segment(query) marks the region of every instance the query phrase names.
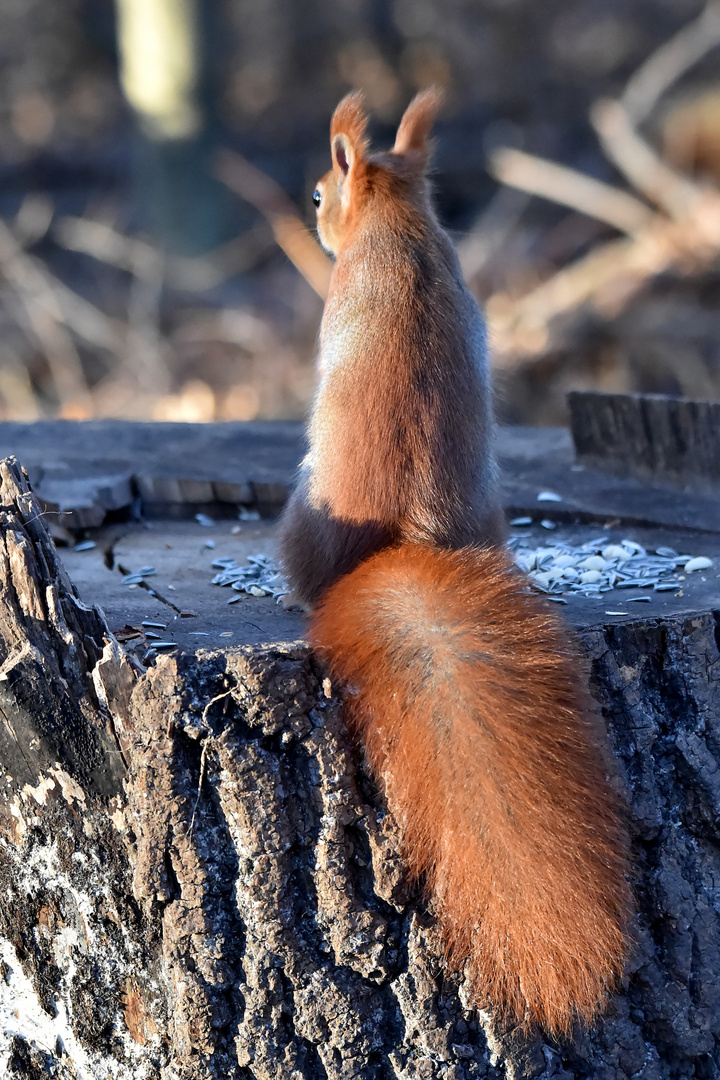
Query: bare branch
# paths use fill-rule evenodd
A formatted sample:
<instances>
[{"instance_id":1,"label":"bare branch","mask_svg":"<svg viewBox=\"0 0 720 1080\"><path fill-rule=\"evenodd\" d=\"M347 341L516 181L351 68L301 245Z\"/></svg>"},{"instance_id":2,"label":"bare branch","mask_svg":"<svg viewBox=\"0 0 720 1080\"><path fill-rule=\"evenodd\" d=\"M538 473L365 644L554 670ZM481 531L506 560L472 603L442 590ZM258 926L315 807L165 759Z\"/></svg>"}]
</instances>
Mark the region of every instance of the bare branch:
<instances>
[{"instance_id":1,"label":"bare branch","mask_svg":"<svg viewBox=\"0 0 720 1080\"><path fill-rule=\"evenodd\" d=\"M228 187L258 210L268 221L272 228L277 243L311 286L324 300L327 295L332 264L302 221L294 205L282 188L271 178L236 153L226 150L217 156L216 174Z\"/></svg>"},{"instance_id":2,"label":"bare branch","mask_svg":"<svg viewBox=\"0 0 720 1080\"><path fill-rule=\"evenodd\" d=\"M123 365L134 377L136 385L144 392L168 392L171 384L161 327L161 308L165 277L165 259L161 251L146 244L147 250L136 251L128 303L128 336Z\"/></svg>"},{"instance_id":3,"label":"bare branch","mask_svg":"<svg viewBox=\"0 0 720 1080\"><path fill-rule=\"evenodd\" d=\"M70 327L79 338L89 344L114 353L119 352L123 346L123 335L114 322L95 306L67 286L52 273L44 262L24 252L22 242L35 242L38 234L24 230L19 239L15 232L4 226L5 232L0 242L3 252L2 258L11 257L20 259L24 268L22 280L34 282L35 291L65 324Z\"/></svg>"},{"instance_id":4,"label":"bare branch","mask_svg":"<svg viewBox=\"0 0 720 1080\"><path fill-rule=\"evenodd\" d=\"M53 235L67 249L84 253L105 263L130 272L135 272L135 267L150 259L154 250L148 243L140 239L124 235L105 223L86 218L64 217L58 221L53 230Z\"/></svg>"},{"instance_id":5,"label":"bare branch","mask_svg":"<svg viewBox=\"0 0 720 1080\"><path fill-rule=\"evenodd\" d=\"M591 110L591 120L607 156L639 191L673 218L682 219L691 215L704 194L703 189L679 173L661 159L648 143L634 130L624 106L618 101L604 100L596 103Z\"/></svg>"},{"instance_id":6,"label":"bare branch","mask_svg":"<svg viewBox=\"0 0 720 1080\"><path fill-rule=\"evenodd\" d=\"M200 257L175 256L167 260L167 274L169 286L192 292L202 292L220 285L229 278L252 269L265 254L274 247L275 241L266 222L262 221L240 236Z\"/></svg>"},{"instance_id":7,"label":"bare branch","mask_svg":"<svg viewBox=\"0 0 720 1080\"><path fill-rule=\"evenodd\" d=\"M622 232L633 234L645 227L653 216L651 210L640 200L629 194L570 168L512 148L501 148L491 155L489 168L492 175L503 183L561 204L608 224Z\"/></svg>"},{"instance_id":8,"label":"bare branch","mask_svg":"<svg viewBox=\"0 0 720 1080\"><path fill-rule=\"evenodd\" d=\"M517 225L529 201L528 194L505 186L498 190L480 214L468 233L458 241L456 245L463 275L468 283L477 278L501 249Z\"/></svg>"},{"instance_id":9,"label":"bare branch","mask_svg":"<svg viewBox=\"0 0 720 1080\"><path fill-rule=\"evenodd\" d=\"M496 366L503 369L517 368L542 355L549 346L549 328L552 320L577 308L588 300L595 291L605 286L626 270L632 272L633 252L636 242L628 237L603 244L561 270L525 295L516 299L500 294L490 297L486 306L492 339L495 345L494 358Z\"/></svg>"},{"instance_id":10,"label":"bare branch","mask_svg":"<svg viewBox=\"0 0 720 1080\"><path fill-rule=\"evenodd\" d=\"M35 267L38 272L44 275L49 286L55 293L64 321L80 339L91 345L116 354L122 350L124 342L124 333L114 320L105 315L102 311L51 275L44 264L36 262Z\"/></svg>"},{"instance_id":11,"label":"bare branch","mask_svg":"<svg viewBox=\"0 0 720 1080\"><path fill-rule=\"evenodd\" d=\"M40 408L26 366L17 354L4 343L0 348L0 395L4 400L7 408L14 420L30 422L40 419Z\"/></svg>"},{"instance_id":12,"label":"bare branch","mask_svg":"<svg viewBox=\"0 0 720 1080\"><path fill-rule=\"evenodd\" d=\"M89 407L89 392L80 360L74 344L64 325L63 313L57 293L47 275L22 249L5 223L0 220L0 270L19 298L26 314L27 325L45 354L61 404L65 407L80 408L84 413Z\"/></svg>"},{"instance_id":13,"label":"bare branch","mask_svg":"<svg viewBox=\"0 0 720 1080\"><path fill-rule=\"evenodd\" d=\"M588 302L598 308L621 310L650 279L672 268L698 273L715 261L720 251L720 195L706 193L694 216L677 222L657 214L649 227L634 236L602 244L558 272L522 297L514 298L501 294L490 297L486 305L499 368L514 368L531 362L546 353L550 345L550 325L555 318L578 311Z\"/></svg>"},{"instance_id":14,"label":"bare branch","mask_svg":"<svg viewBox=\"0 0 720 1080\"><path fill-rule=\"evenodd\" d=\"M167 285L191 292L203 292L215 287L231 277L252 268L274 242L264 222L241 236L202 256L191 257L181 256L168 257L166 261ZM60 244L70 250L81 252L109 265L134 273L134 268L147 258L151 245L139 238L125 235L104 222L68 216L61 219L54 228L53 235Z\"/></svg>"},{"instance_id":15,"label":"bare branch","mask_svg":"<svg viewBox=\"0 0 720 1080\"><path fill-rule=\"evenodd\" d=\"M635 126L642 123L651 113L662 94L690 68L715 47L720 46L720 3L716 0L711 0L697 19L685 26L646 60L627 83L621 102Z\"/></svg>"}]
</instances>

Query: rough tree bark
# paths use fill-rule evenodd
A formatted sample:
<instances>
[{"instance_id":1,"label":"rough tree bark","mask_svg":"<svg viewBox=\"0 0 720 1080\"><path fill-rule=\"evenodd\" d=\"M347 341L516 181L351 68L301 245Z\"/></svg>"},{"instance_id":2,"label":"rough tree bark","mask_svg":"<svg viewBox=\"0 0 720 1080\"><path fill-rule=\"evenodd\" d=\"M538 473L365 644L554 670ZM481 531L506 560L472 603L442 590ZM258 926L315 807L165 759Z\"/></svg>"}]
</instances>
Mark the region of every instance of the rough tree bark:
<instances>
[{"instance_id":1,"label":"rough tree bark","mask_svg":"<svg viewBox=\"0 0 720 1080\"><path fill-rule=\"evenodd\" d=\"M431 912L404 880L395 830L348 734L333 690L304 643L163 656L147 673L136 672L111 638L100 612L81 604L56 557L26 480L15 463L1 465L0 610L0 744L3 796L0 813L0 1073L4 1076L151 1080L369 1078L479 1080L507 1078L647 1080L720 1076L720 860L717 841L720 806L720 631L717 616L634 622L580 635L591 666L592 689L607 719L629 806L639 916L625 987L596 1028L563 1045L495 1029L489 1016L466 1009L462 979L444 974Z\"/></svg>"}]
</instances>

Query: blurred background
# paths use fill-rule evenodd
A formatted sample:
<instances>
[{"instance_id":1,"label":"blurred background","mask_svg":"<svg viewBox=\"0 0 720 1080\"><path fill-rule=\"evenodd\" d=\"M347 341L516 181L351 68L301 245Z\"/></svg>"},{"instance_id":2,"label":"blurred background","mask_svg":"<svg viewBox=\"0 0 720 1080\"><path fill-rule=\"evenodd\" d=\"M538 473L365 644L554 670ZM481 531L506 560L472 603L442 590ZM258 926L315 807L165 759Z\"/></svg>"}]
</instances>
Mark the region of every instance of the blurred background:
<instances>
[{"instance_id":1,"label":"blurred background","mask_svg":"<svg viewBox=\"0 0 720 1080\"><path fill-rule=\"evenodd\" d=\"M350 89L365 89L376 145L389 145L401 112L415 91L434 82L446 87L447 101L437 132L435 183L441 217L457 242L467 280L488 314L503 419L530 424L563 424L566 390L581 387L720 398L720 1L683 0L227 0L0 0L0 417L19 421L47 417L208 421L303 417L313 386L313 353L327 276L326 260L311 240L313 183L328 166L328 121L338 99Z\"/></svg>"}]
</instances>

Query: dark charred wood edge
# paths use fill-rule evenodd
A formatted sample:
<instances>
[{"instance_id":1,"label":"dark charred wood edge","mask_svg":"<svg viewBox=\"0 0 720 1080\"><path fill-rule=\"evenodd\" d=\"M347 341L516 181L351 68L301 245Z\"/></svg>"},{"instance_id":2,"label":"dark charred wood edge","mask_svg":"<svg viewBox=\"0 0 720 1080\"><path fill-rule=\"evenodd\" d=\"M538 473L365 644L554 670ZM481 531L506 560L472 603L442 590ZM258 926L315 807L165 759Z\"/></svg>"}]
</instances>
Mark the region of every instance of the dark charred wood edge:
<instances>
[{"instance_id":1,"label":"dark charred wood edge","mask_svg":"<svg viewBox=\"0 0 720 1080\"><path fill-rule=\"evenodd\" d=\"M81 602L58 557L43 520L42 510L29 485L26 473L14 458L0 461L0 585L3 602L0 606L0 641L3 647L0 668L0 752L19 782L35 784L42 770L59 762L86 791L108 798L121 792L125 768L107 705L100 697L92 676L105 656L119 650L107 627L102 611Z\"/></svg>"}]
</instances>

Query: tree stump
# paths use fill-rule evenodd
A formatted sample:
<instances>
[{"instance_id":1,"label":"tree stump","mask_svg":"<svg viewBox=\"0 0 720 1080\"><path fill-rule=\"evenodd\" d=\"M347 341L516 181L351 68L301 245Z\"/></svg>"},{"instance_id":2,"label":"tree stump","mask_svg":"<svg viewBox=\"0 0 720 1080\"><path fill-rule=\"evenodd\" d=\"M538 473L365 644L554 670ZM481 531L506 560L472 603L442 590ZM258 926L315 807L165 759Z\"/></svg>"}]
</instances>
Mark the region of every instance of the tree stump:
<instances>
[{"instance_id":1,"label":"tree stump","mask_svg":"<svg viewBox=\"0 0 720 1080\"><path fill-rule=\"evenodd\" d=\"M568 394L571 428L578 461L616 475L632 476L651 482L658 479L682 488L714 494L720 493L720 401L698 401L674 398L664 395L620 394L580 391Z\"/></svg>"},{"instance_id":2,"label":"tree stump","mask_svg":"<svg viewBox=\"0 0 720 1080\"><path fill-rule=\"evenodd\" d=\"M55 554L38 505L17 462L1 464L0 611L0 757L4 798L0 815L0 1075L11 1077L134 1080L297 1080L371 1078L664 1080L720 1076L720 855L717 842L720 805L720 615L661 617L580 632L594 694L605 715L628 805L638 915L625 984L595 1028L563 1044L496 1028L490 1015L468 1009L463 980L444 972L432 912L404 878L396 829L347 732L334 690L304 642L177 653L140 672L115 643L99 610L82 604Z\"/></svg>"}]
</instances>

